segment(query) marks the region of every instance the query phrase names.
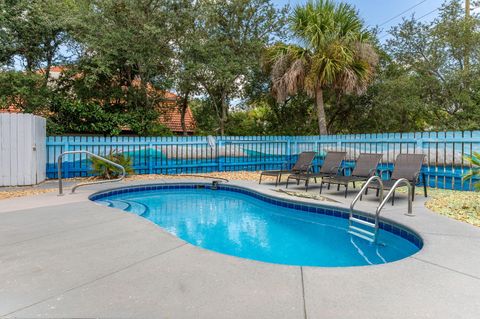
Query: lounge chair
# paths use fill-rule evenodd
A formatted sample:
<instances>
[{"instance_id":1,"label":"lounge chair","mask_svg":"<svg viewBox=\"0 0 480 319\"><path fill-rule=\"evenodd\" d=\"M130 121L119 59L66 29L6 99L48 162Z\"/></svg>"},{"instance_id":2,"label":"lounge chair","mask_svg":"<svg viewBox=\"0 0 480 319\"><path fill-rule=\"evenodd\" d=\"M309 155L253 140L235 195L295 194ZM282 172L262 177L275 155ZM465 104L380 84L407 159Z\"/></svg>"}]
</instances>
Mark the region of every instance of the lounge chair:
<instances>
[{"instance_id":1,"label":"lounge chair","mask_svg":"<svg viewBox=\"0 0 480 319\"><path fill-rule=\"evenodd\" d=\"M391 175L390 179L383 181L383 185L385 190L391 189L397 180L403 178L407 179L410 183L412 187L412 200L414 200L415 190L415 186L419 181L419 176L422 175L424 191L424 196L427 197L427 192L425 174L420 172L426 155L424 154L399 154L396 159L393 171L390 169L381 171L390 171ZM378 183L373 183L367 188L372 188L377 190L377 197L379 193L379 187ZM392 205L394 205L395 192L392 198Z\"/></svg>"},{"instance_id":2,"label":"lounge chair","mask_svg":"<svg viewBox=\"0 0 480 319\"><path fill-rule=\"evenodd\" d=\"M339 176L341 175L327 177L323 178L320 187L320 192L322 194L323 184L328 184L329 188L331 184L338 185L338 191L341 185L345 185L345 199L347 196L349 182L353 182L353 186L355 187L355 182L360 182L368 180L372 176L376 173L377 167L383 155L384 154L368 153L363 153L359 155L354 168L351 175L347 176Z\"/></svg>"},{"instance_id":3,"label":"lounge chair","mask_svg":"<svg viewBox=\"0 0 480 319\"><path fill-rule=\"evenodd\" d=\"M261 172L259 182L260 185L263 176L272 176L276 177L275 187L281 180L282 175L287 174L301 173L305 173L311 170L313 160L316 156L316 152L303 152L299 154L299 155L297 160L292 169L288 170L279 170L265 171Z\"/></svg>"},{"instance_id":4,"label":"lounge chair","mask_svg":"<svg viewBox=\"0 0 480 319\"><path fill-rule=\"evenodd\" d=\"M313 178L315 182L317 182L317 178L321 178L334 175L337 175L341 167L342 162L346 156L346 152L335 152L329 151L326 156L324 162L319 171L316 173L310 170L305 172L299 173L294 173L288 176L287 181L286 187L288 188L289 180L292 179L296 180L298 185L301 179L305 181L305 190L308 191L309 179Z\"/></svg>"}]
</instances>

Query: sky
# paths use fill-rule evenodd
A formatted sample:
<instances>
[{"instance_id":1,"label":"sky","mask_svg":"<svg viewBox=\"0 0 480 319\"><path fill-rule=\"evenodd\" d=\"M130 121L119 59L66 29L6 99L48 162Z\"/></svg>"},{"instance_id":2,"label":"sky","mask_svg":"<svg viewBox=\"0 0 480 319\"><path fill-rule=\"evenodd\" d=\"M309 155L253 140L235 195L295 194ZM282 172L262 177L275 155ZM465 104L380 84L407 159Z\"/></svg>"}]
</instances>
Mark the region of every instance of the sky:
<instances>
[{"instance_id":1,"label":"sky","mask_svg":"<svg viewBox=\"0 0 480 319\"><path fill-rule=\"evenodd\" d=\"M440 7L445 0L342 0L355 6L366 24L370 26L382 25L381 29L385 31L379 35L382 36L387 32L390 27L396 25L402 21L402 17L409 18L413 13L418 18L428 14L428 15L421 19L427 21L435 18L439 11L430 12ZM273 2L279 6L282 6L288 3L292 8L296 5L305 3L308 0L273 0ZM395 16L400 15L399 18ZM406 12L402 14L405 10Z\"/></svg>"}]
</instances>

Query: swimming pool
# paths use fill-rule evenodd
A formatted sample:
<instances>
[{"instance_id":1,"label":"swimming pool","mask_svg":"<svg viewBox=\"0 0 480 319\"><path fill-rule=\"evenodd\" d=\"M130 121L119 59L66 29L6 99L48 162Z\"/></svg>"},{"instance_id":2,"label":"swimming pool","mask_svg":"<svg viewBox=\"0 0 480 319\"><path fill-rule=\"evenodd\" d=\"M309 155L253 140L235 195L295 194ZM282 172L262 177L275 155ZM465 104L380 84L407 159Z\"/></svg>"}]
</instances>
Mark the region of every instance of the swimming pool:
<instances>
[{"instance_id":1,"label":"swimming pool","mask_svg":"<svg viewBox=\"0 0 480 319\"><path fill-rule=\"evenodd\" d=\"M153 222L172 234L194 245L221 253L265 262L300 266L312 266L335 267L373 265L396 261L416 253L422 246L422 239L413 232L403 227L382 221L380 225L378 245L348 234L348 212L318 205L309 205L267 196L248 189L230 185L220 185L218 190L211 190L209 184L157 184L111 190L94 194L89 198L100 204L120 209L136 214Z\"/></svg>"}]
</instances>

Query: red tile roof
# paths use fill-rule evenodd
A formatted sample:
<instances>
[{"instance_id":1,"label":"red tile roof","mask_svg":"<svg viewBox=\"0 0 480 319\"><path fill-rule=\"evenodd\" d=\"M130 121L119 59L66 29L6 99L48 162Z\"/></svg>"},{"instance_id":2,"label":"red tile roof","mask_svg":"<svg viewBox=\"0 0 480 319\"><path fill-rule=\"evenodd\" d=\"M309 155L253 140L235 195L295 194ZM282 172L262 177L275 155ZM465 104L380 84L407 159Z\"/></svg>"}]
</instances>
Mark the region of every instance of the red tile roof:
<instances>
[{"instance_id":1,"label":"red tile roof","mask_svg":"<svg viewBox=\"0 0 480 319\"><path fill-rule=\"evenodd\" d=\"M19 113L22 111L14 105L11 105L7 108L2 108L0 109L0 113Z\"/></svg>"},{"instance_id":2,"label":"red tile roof","mask_svg":"<svg viewBox=\"0 0 480 319\"><path fill-rule=\"evenodd\" d=\"M68 67L64 66L51 66L49 71L51 72L49 73L62 73L63 71L68 70ZM37 74L44 74L46 71L46 69L42 68L36 71Z\"/></svg>"},{"instance_id":3,"label":"red tile roof","mask_svg":"<svg viewBox=\"0 0 480 319\"><path fill-rule=\"evenodd\" d=\"M159 118L159 122L163 124L169 128L173 133L183 133L181 122L181 114L180 110L177 106L172 104L172 105L162 111L162 113ZM196 125L191 109L188 107L185 114L185 124L187 133L192 134L194 133Z\"/></svg>"}]
</instances>

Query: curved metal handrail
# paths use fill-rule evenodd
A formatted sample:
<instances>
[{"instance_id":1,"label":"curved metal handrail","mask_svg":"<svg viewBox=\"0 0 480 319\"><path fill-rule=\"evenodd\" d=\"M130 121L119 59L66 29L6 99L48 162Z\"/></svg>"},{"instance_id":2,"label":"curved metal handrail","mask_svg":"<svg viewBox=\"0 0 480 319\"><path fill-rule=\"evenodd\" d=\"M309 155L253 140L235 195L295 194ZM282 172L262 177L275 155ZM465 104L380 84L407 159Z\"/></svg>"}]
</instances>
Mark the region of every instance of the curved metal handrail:
<instances>
[{"instance_id":1,"label":"curved metal handrail","mask_svg":"<svg viewBox=\"0 0 480 319\"><path fill-rule=\"evenodd\" d=\"M73 194L78 187L86 186L89 185L107 183L120 181L124 179L126 174L125 168L121 165L105 158L85 150L79 150L75 151L68 151L61 153L58 157L58 168L59 190L59 195L63 195L63 191L62 168L62 159L65 155L74 154L86 154L90 156L101 160L120 169L121 173L120 177L112 180L105 180L97 181L82 183L75 185L72 189L71 193Z\"/></svg>"},{"instance_id":2,"label":"curved metal handrail","mask_svg":"<svg viewBox=\"0 0 480 319\"><path fill-rule=\"evenodd\" d=\"M383 198L383 189L384 189L382 180L380 176L379 176L373 175L375 176L370 177L367 181L362 187L361 189L353 200L350 205L350 217L352 217L353 212L356 202L360 199L364 192L371 183L376 180L379 183L380 191L379 197L380 195L379 201L382 202Z\"/></svg>"},{"instance_id":3,"label":"curved metal handrail","mask_svg":"<svg viewBox=\"0 0 480 319\"><path fill-rule=\"evenodd\" d=\"M401 178L396 181L388 193L380 204L377 208L376 213L376 217L377 219L380 213L380 212L383 208L388 200L393 194L396 188L398 188L401 184L405 184L406 187L407 185L408 193L408 210L406 214L404 215L411 216L415 216L412 212L412 187L410 183L407 179L403 178Z\"/></svg>"}]
</instances>

